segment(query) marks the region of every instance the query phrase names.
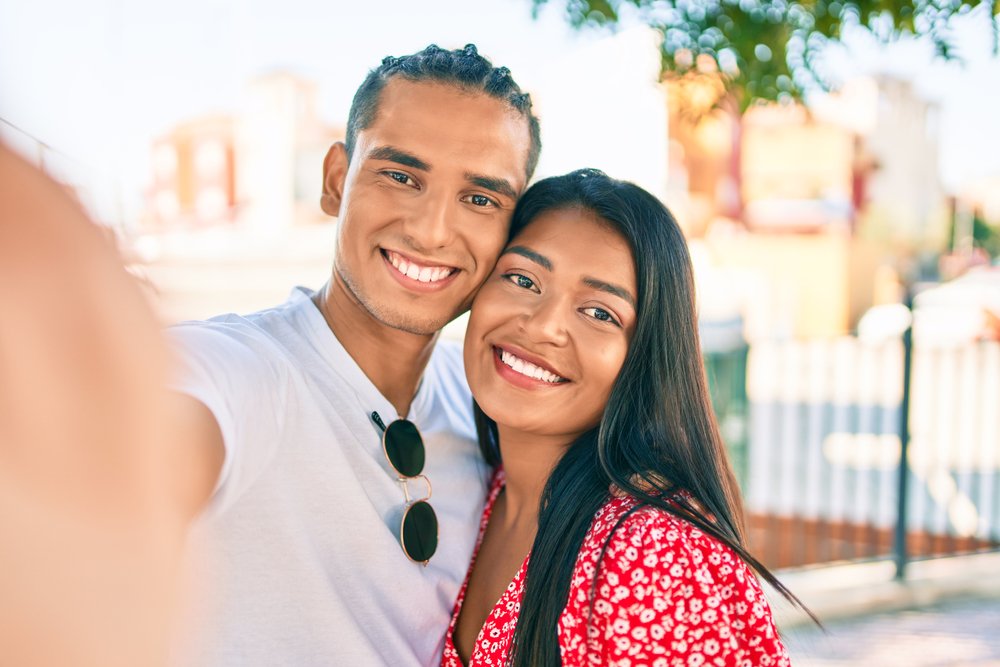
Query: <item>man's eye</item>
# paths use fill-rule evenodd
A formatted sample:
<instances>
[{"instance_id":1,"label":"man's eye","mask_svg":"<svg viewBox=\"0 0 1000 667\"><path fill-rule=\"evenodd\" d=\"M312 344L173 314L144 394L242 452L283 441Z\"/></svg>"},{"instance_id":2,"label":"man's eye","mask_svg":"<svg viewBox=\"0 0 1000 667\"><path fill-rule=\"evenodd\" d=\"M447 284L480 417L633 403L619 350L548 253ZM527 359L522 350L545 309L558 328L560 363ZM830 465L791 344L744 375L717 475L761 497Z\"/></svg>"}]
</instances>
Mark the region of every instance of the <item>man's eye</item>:
<instances>
[{"instance_id":1,"label":"man's eye","mask_svg":"<svg viewBox=\"0 0 1000 667\"><path fill-rule=\"evenodd\" d=\"M533 280L523 274L509 273L502 276L505 279L513 283L519 287L537 292L539 291Z\"/></svg>"},{"instance_id":2,"label":"man's eye","mask_svg":"<svg viewBox=\"0 0 1000 667\"><path fill-rule=\"evenodd\" d=\"M387 171L386 174L391 178L399 183L406 185L411 184L412 180L407 174L401 172L393 171Z\"/></svg>"},{"instance_id":3,"label":"man's eye","mask_svg":"<svg viewBox=\"0 0 1000 667\"><path fill-rule=\"evenodd\" d=\"M598 321L609 322L617 326L621 326L611 313L604 309L599 307L591 307L583 309L583 312L589 315Z\"/></svg>"},{"instance_id":4,"label":"man's eye","mask_svg":"<svg viewBox=\"0 0 1000 667\"><path fill-rule=\"evenodd\" d=\"M468 196L466 200L474 206L483 208L490 207L494 207L498 206L497 202L486 196L481 194L473 194Z\"/></svg>"}]
</instances>

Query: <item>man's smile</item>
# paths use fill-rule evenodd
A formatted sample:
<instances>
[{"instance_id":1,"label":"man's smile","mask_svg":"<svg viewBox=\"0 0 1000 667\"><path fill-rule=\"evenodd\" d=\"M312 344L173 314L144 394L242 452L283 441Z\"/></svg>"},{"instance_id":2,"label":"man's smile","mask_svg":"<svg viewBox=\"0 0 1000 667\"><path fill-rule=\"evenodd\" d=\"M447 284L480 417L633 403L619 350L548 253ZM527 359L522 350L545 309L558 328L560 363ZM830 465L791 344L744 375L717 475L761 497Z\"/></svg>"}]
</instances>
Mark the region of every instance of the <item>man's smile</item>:
<instances>
[{"instance_id":1,"label":"man's smile","mask_svg":"<svg viewBox=\"0 0 1000 667\"><path fill-rule=\"evenodd\" d=\"M457 268L444 265L435 265L418 262L412 258L388 249L382 249L382 255L395 270L398 274L411 280L429 284L440 283L459 271Z\"/></svg>"}]
</instances>

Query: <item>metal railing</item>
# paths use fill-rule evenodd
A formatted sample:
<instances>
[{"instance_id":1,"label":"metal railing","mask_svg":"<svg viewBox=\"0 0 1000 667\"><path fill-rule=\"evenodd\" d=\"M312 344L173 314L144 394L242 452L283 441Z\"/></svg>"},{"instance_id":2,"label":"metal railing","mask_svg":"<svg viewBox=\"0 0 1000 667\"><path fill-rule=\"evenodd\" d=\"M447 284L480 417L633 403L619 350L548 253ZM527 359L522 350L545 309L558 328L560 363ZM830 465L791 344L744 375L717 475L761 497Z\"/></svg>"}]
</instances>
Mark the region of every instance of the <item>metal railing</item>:
<instances>
[{"instance_id":1,"label":"metal railing","mask_svg":"<svg viewBox=\"0 0 1000 667\"><path fill-rule=\"evenodd\" d=\"M1000 547L1000 342L973 342L951 347L913 346L911 355L906 337L874 342L848 336L822 340L758 342L748 349L705 355L716 408L745 494L752 549L768 567L779 568L838 561L893 558L900 577L911 558L963 553ZM739 359L746 358L746 397L738 397ZM743 432L726 426L745 424Z\"/></svg>"}]
</instances>

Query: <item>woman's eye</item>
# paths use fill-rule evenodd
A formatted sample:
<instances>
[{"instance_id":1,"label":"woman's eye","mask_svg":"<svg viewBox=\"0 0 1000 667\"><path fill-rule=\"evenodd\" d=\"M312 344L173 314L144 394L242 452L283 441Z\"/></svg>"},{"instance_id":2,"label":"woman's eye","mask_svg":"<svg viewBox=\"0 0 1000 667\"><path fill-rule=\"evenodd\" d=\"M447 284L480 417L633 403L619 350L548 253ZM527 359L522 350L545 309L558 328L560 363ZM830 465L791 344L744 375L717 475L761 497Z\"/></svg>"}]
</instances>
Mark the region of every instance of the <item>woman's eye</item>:
<instances>
[{"instance_id":1,"label":"woman's eye","mask_svg":"<svg viewBox=\"0 0 1000 667\"><path fill-rule=\"evenodd\" d=\"M501 276L505 279L513 283L519 287L537 292L539 291L537 287L532 279L522 274L512 273Z\"/></svg>"},{"instance_id":2,"label":"woman's eye","mask_svg":"<svg viewBox=\"0 0 1000 667\"><path fill-rule=\"evenodd\" d=\"M609 311L599 307L591 307L583 309L583 312L589 315L598 321L609 322L617 326L621 326L619 323Z\"/></svg>"}]
</instances>

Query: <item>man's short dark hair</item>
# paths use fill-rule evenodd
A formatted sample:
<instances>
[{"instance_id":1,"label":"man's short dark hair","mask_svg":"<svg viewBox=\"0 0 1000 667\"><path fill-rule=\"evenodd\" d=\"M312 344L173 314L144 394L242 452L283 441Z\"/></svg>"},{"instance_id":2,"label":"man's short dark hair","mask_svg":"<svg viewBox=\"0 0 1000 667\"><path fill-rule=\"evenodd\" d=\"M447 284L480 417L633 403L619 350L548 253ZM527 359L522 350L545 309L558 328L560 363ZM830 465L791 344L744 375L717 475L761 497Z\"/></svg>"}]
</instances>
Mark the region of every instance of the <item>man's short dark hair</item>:
<instances>
[{"instance_id":1,"label":"man's short dark hair","mask_svg":"<svg viewBox=\"0 0 1000 667\"><path fill-rule=\"evenodd\" d=\"M504 102L524 116L528 123L530 144L526 168L527 178L531 178L538 161L541 145L538 119L532 113L530 95L521 91L506 67L493 67L491 61L479 54L475 44L468 44L464 48L449 51L432 44L415 54L398 57L387 56L379 66L371 70L355 94L348 118L345 143L348 160L352 157L358 133L372 125L376 117L382 89L393 76L400 76L412 82L431 81L455 86L465 91L479 92Z\"/></svg>"}]
</instances>

